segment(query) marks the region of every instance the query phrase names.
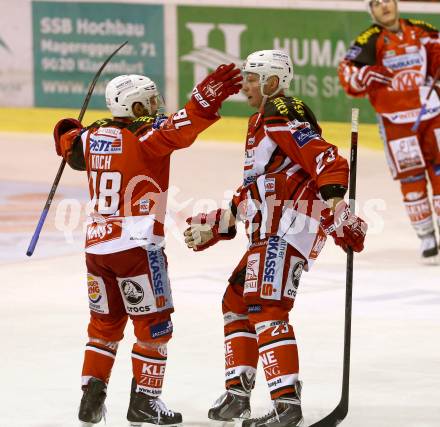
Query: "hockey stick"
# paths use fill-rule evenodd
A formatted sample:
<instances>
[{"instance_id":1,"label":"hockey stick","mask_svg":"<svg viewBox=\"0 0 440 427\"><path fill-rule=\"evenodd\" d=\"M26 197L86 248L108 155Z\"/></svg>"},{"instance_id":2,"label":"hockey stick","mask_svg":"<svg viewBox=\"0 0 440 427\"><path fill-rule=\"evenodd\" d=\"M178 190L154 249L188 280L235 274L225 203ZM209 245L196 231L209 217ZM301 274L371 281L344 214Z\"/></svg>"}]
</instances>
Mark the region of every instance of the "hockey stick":
<instances>
[{"instance_id":1,"label":"hockey stick","mask_svg":"<svg viewBox=\"0 0 440 427\"><path fill-rule=\"evenodd\" d=\"M47 199L34 233L33 235L26 253L27 256L32 256L39 238L40 233L44 224L46 218L60 180L66 164L66 161L63 159L60 165ZM126 41L118 47L104 62L96 73L91 83L79 114L78 121L81 122L87 108L95 86L104 68L117 52L121 50L129 41Z\"/></svg>"},{"instance_id":2,"label":"hockey stick","mask_svg":"<svg viewBox=\"0 0 440 427\"><path fill-rule=\"evenodd\" d=\"M426 114L427 110L427 103L434 89L437 82L440 77L440 66L437 70L432 83L426 99L422 106L421 107L419 114L412 128L411 127L412 132L417 132L421 122L421 120L424 114Z\"/></svg>"},{"instance_id":3,"label":"hockey stick","mask_svg":"<svg viewBox=\"0 0 440 427\"><path fill-rule=\"evenodd\" d=\"M309 427L334 427L341 423L348 413L349 395L350 356L351 344L351 329L352 307L353 269L353 250L349 248L347 250L346 275L346 289L345 312L344 339L343 374L342 379L342 389L340 401L334 410L324 418ZM350 211L354 212L355 207L356 187L357 153L359 113L359 109L353 107L352 112L352 120L350 160L349 197Z\"/></svg>"}]
</instances>

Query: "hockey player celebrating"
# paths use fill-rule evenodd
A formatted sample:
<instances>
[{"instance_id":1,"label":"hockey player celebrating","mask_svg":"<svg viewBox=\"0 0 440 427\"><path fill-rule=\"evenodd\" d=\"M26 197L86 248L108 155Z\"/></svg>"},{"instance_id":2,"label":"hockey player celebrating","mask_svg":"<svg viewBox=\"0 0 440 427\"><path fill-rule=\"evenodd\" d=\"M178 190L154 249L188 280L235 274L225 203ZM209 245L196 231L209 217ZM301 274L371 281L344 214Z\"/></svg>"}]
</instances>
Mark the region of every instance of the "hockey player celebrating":
<instances>
[{"instance_id":1,"label":"hockey player celebrating","mask_svg":"<svg viewBox=\"0 0 440 427\"><path fill-rule=\"evenodd\" d=\"M243 184L234 195L230 208L197 215L187 220L190 226L184 233L187 246L196 251L203 250L221 240L230 239L236 235L236 220L245 221L249 243L247 251L231 275L222 303L224 318L226 391L209 411L208 418L229 423L238 418L247 427L279 427L300 425L303 419L301 411L298 354L293 328L289 323L289 313L293 306L302 270L309 269L321 250L328 234L332 235L338 245L358 251L362 250L365 236L366 224L350 212L343 198L347 189L348 167L346 160L339 155L337 147L324 140L314 114L300 99L284 95L293 77L292 61L283 51L265 50L250 54L243 66L244 81L242 91L251 107L260 110L250 117L246 142ZM262 418L246 419L250 417L250 397L260 356L274 407L271 412Z\"/></svg>"},{"instance_id":2,"label":"hockey player celebrating","mask_svg":"<svg viewBox=\"0 0 440 427\"><path fill-rule=\"evenodd\" d=\"M169 179L170 157L173 151L190 146L199 133L219 119L218 111L223 101L241 89L240 71L231 64L221 66L195 87L192 97L186 106L157 126L158 91L154 82L145 76L123 75L111 80L106 87L106 104L114 118L100 120L85 128L75 119L63 119L56 126L54 132L57 152L75 169L87 170L92 210L87 228L86 245L86 257L89 303L91 316L88 331L89 340L86 346L82 375L83 395L79 410L79 419L87 426L99 423L103 416L107 385L116 354L128 317L132 319L137 342L133 345L132 356L133 379L127 418L133 426L150 425L177 426L182 422L181 414L168 409L160 399L167 358L167 343L171 337L173 328L170 315L174 311L167 271L167 262L163 247L164 233L164 216Z\"/></svg>"},{"instance_id":3,"label":"hockey player celebrating","mask_svg":"<svg viewBox=\"0 0 440 427\"><path fill-rule=\"evenodd\" d=\"M398 5L397 0L372 0L366 1L368 9L373 19L373 24L356 38L339 67L339 79L346 93L355 97L367 97L377 113L381 135L384 141L385 153L393 179L400 181L403 200L411 223L421 242L421 257L430 263L435 260L438 253L431 203L428 196L426 171L432 186L432 203L440 225L440 99L435 90L427 100L429 88L440 66L440 48L438 31L430 24L415 19L399 19ZM418 117L421 107L425 102L427 108L417 131L412 129Z\"/></svg>"}]
</instances>

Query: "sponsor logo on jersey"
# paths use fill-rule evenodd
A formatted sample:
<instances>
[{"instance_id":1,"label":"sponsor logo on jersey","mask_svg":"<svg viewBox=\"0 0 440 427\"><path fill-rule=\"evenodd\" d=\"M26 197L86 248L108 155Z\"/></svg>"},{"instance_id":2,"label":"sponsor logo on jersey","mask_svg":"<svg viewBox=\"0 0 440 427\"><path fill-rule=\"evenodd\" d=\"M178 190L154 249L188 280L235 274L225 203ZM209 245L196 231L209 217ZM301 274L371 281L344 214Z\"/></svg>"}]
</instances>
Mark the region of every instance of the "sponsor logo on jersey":
<instances>
[{"instance_id":1,"label":"sponsor logo on jersey","mask_svg":"<svg viewBox=\"0 0 440 427\"><path fill-rule=\"evenodd\" d=\"M164 298L158 298L165 295L165 287L167 279L165 261L161 251L147 251L150 270L154 293L157 302L163 306L165 302Z\"/></svg>"},{"instance_id":2,"label":"sponsor logo on jersey","mask_svg":"<svg viewBox=\"0 0 440 427\"><path fill-rule=\"evenodd\" d=\"M420 47L416 46L412 45L413 46L409 46L405 47L406 54L407 53L414 53L418 52L419 48Z\"/></svg>"},{"instance_id":3,"label":"sponsor logo on jersey","mask_svg":"<svg viewBox=\"0 0 440 427\"><path fill-rule=\"evenodd\" d=\"M88 247L101 243L120 238L122 234L122 223L118 220L110 222L93 222L88 224L86 234L86 247Z\"/></svg>"},{"instance_id":4,"label":"sponsor logo on jersey","mask_svg":"<svg viewBox=\"0 0 440 427\"><path fill-rule=\"evenodd\" d=\"M263 286L262 293L265 295L271 295L273 286L264 286L267 285L272 285L274 281L276 263L276 259L278 255L279 246L280 238L277 236L271 236L268 241L266 253L264 270L263 277Z\"/></svg>"},{"instance_id":5,"label":"sponsor logo on jersey","mask_svg":"<svg viewBox=\"0 0 440 427\"><path fill-rule=\"evenodd\" d=\"M88 295L89 299L91 303L97 304L102 298L99 283L95 278L95 277L89 274L87 275Z\"/></svg>"},{"instance_id":6,"label":"sponsor logo on jersey","mask_svg":"<svg viewBox=\"0 0 440 427\"><path fill-rule=\"evenodd\" d=\"M100 128L97 133L92 133L90 136L90 154L122 154L122 135L120 129L112 128Z\"/></svg>"},{"instance_id":7,"label":"sponsor logo on jersey","mask_svg":"<svg viewBox=\"0 0 440 427\"><path fill-rule=\"evenodd\" d=\"M289 111L288 107L284 100L280 97L273 100L273 104L274 104L278 112L283 115L288 115Z\"/></svg>"},{"instance_id":8,"label":"sponsor logo on jersey","mask_svg":"<svg viewBox=\"0 0 440 427\"><path fill-rule=\"evenodd\" d=\"M300 148L304 147L309 142L314 139L320 138L319 134L317 133L312 129L308 127L304 127L306 128L298 129L292 133L292 136L295 141Z\"/></svg>"},{"instance_id":9,"label":"sponsor logo on jersey","mask_svg":"<svg viewBox=\"0 0 440 427\"><path fill-rule=\"evenodd\" d=\"M291 257L290 262L289 272L284 292L284 296L291 299L295 299L300 280L304 267L304 261L297 257Z\"/></svg>"},{"instance_id":10,"label":"sponsor logo on jersey","mask_svg":"<svg viewBox=\"0 0 440 427\"><path fill-rule=\"evenodd\" d=\"M362 48L358 46L352 45L348 50L346 54L345 59L349 60L353 60L357 58L358 55L362 52Z\"/></svg>"},{"instance_id":11,"label":"sponsor logo on jersey","mask_svg":"<svg viewBox=\"0 0 440 427\"><path fill-rule=\"evenodd\" d=\"M146 213L148 214L150 210L150 199L141 199L139 202L139 212L142 213Z\"/></svg>"},{"instance_id":12,"label":"sponsor logo on jersey","mask_svg":"<svg viewBox=\"0 0 440 427\"><path fill-rule=\"evenodd\" d=\"M244 167L247 169L252 168L255 160L255 148L251 149L247 149L245 152L245 154Z\"/></svg>"},{"instance_id":13,"label":"sponsor logo on jersey","mask_svg":"<svg viewBox=\"0 0 440 427\"><path fill-rule=\"evenodd\" d=\"M278 236L270 236L267 242L264 265L261 290L260 294L263 299L272 299L277 300L281 299L281 291L283 275L284 263L287 247L287 242Z\"/></svg>"},{"instance_id":14,"label":"sponsor logo on jersey","mask_svg":"<svg viewBox=\"0 0 440 427\"><path fill-rule=\"evenodd\" d=\"M245 276L244 289L243 294L253 292L257 292L257 290L260 258L260 254L252 254L248 257Z\"/></svg>"},{"instance_id":15,"label":"sponsor logo on jersey","mask_svg":"<svg viewBox=\"0 0 440 427\"><path fill-rule=\"evenodd\" d=\"M402 70L397 74L393 77L392 84L392 88L397 91L413 90L424 84L425 79L424 74L420 72L415 70Z\"/></svg>"},{"instance_id":16,"label":"sponsor logo on jersey","mask_svg":"<svg viewBox=\"0 0 440 427\"><path fill-rule=\"evenodd\" d=\"M384 53L384 58L388 58L396 55L396 54L395 50L389 50Z\"/></svg>"},{"instance_id":17,"label":"sponsor logo on jersey","mask_svg":"<svg viewBox=\"0 0 440 427\"><path fill-rule=\"evenodd\" d=\"M375 25L374 25L358 36L355 41L360 45L366 45L372 36L381 32L381 28Z\"/></svg>"},{"instance_id":18,"label":"sponsor logo on jersey","mask_svg":"<svg viewBox=\"0 0 440 427\"><path fill-rule=\"evenodd\" d=\"M266 193L267 192L275 192L276 185L275 182L275 178L265 178L264 185Z\"/></svg>"},{"instance_id":19,"label":"sponsor logo on jersey","mask_svg":"<svg viewBox=\"0 0 440 427\"><path fill-rule=\"evenodd\" d=\"M121 288L125 298L128 303L133 305L137 305L143 300L144 296L144 291L141 285L135 281L130 279L124 279L121 283Z\"/></svg>"},{"instance_id":20,"label":"sponsor logo on jersey","mask_svg":"<svg viewBox=\"0 0 440 427\"><path fill-rule=\"evenodd\" d=\"M383 59L383 65L394 70L398 70L415 66L422 66L423 62L420 54L418 53L412 53L386 58Z\"/></svg>"},{"instance_id":21,"label":"sponsor logo on jersey","mask_svg":"<svg viewBox=\"0 0 440 427\"><path fill-rule=\"evenodd\" d=\"M262 306L259 304L255 304L253 305L249 305L248 308L248 313L258 313L262 311Z\"/></svg>"},{"instance_id":22,"label":"sponsor logo on jersey","mask_svg":"<svg viewBox=\"0 0 440 427\"><path fill-rule=\"evenodd\" d=\"M153 339L169 334L171 334L173 330L173 325L171 321L170 320L158 324L152 325L150 328L150 332L151 336Z\"/></svg>"},{"instance_id":23,"label":"sponsor logo on jersey","mask_svg":"<svg viewBox=\"0 0 440 427\"><path fill-rule=\"evenodd\" d=\"M253 137L249 137L248 140L248 145L253 146L251 145L255 144L255 136L251 136Z\"/></svg>"}]
</instances>

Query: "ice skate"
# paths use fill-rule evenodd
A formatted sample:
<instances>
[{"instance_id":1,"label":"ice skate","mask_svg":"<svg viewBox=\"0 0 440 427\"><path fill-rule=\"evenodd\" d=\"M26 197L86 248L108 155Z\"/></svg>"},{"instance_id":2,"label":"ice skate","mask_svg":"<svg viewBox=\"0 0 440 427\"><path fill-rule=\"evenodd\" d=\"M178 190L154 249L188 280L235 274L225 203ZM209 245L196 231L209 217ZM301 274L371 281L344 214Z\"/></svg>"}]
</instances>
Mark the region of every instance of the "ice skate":
<instances>
[{"instance_id":1,"label":"ice skate","mask_svg":"<svg viewBox=\"0 0 440 427\"><path fill-rule=\"evenodd\" d=\"M420 252L423 264L438 264L438 248L435 234L434 232L423 236L419 236L420 240L421 240L420 245Z\"/></svg>"},{"instance_id":2,"label":"ice skate","mask_svg":"<svg viewBox=\"0 0 440 427\"><path fill-rule=\"evenodd\" d=\"M212 408L208 412L208 418L216 422L215 424L213 421L212 425L222 426L226 426L238 419L245 419L249 418L251 413L250 406L250 392L246 392L242 387L232 387L219 397Z\"/></svg>"},{"instance_id":3,"label":"ice skate","mask_svg":"<svg viewBox=\"0 0 440 427\"><path fill-rule=\"evenodd\" d=\"M217 399L213 407L208 412L208 418L212 420L212 425L221 426L229 426L237 420L247 419L251 417L250 402L250 396L255 384L255 371L248 370L240 375L240 384L231 387Z\"/></svg>"},{"instance_id":4,"label":"ice skate","mask_svg":"<svg viewBox=\"0 0 440 427\"><path fill-rule=\"evenodd\" d=\"M299 399L295 398L286 398L275 399L274 404L274 409L264 416L259 418L254 418L241 421L241 423L237 423L236 426L249 427L288 427L303 426L303 419L301 407Z\"/></svg>"},{"instance_id":5,"label":"ice skate","mask_svg":"<svg viewBox=\"0 0 440 427\"><path fill-rule=\"evenodd\" d=\"M147 427L153 425L160 425L164 426L177 427L182 425L182 414L169 410L163 402L158 398L152 397L140 392L136 392L136 381L133 379L129 406L127 414L127 418L130 427Z\"/></svg>"},{"instance_id":6,"label":"ice skate","mask_svg":"<svg viewBox=\"0 0 440 427\"><path fill-rule=\"evenodd\" d=\"M106 392L107 386L105 382L97 378L91 378L86 386L83 387L83 396L81 400L78 417L81 422L81 427L90 427L100 422L105 415L105 408L104 403L106 396Z\"/></svg>"}]
</instances>

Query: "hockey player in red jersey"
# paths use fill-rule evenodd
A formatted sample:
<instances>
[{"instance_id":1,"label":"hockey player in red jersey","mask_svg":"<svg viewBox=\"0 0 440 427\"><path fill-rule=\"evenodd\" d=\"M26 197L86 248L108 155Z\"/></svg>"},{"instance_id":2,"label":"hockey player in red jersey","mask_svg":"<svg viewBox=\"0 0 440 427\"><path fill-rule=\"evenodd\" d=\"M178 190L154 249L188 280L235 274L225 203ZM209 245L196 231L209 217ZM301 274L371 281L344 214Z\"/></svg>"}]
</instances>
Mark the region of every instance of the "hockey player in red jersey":
<instances>
[{"instance_id":1,"label":"hockey player in red jersey","mask_svg":"<svg viewBox=\"0 0 440 427\"><path fill-rule=\"evenodd\" d=\"M246 141L243 183L234 195L229 209L200 214L188 219L190 226L185 232L185 240L189 248L199 252L220 241L233 238L236 233L236 220L244 220L249 241L248 249L230 277L222 303L224 318L226 391L209 411L208 418L231 423L235 419L241 419L241 425L249 427L280 427L301 425L303 418L301 412L298 352L293 328L289 322L289 313L293 306L302 270L310 268L323 246L327 235L332 235L337 245L359 251L363 249L366 225L360 218L350 213L343 199L348 183L348 163L339 155L337 147L324 140L313 112L300 99L284 95L293 77L292 61L283 51L265 50L250 54L243 66L244 79L242 92L246 97L250 106L260 111L250 116ZM262 362L274 409L262 419L250 419L250 398L259 357Z\"/></svg>"},{"instance_id":2,"label":"hockey player in red jersey","mask_svg":"<svg viewBox=\"0 0 440 427\"><path fill-rule=\"evenodd\" d=\"M438 251L432 209L427 190L428 178L432 188L432 205L440 225L440 102L438 93L435 89L427 100L427 94L434 77L440 66L440 40L438 30L428 23L412 19L399 19L397 0L374 0L366 2L374 23L355 39L338 70L341 84L347 94L356 97L367 97L377 113L381 134L384 144L386 156L393 179L400 181L403 200L411 223L421 241L421 254L423 259L429 262L435 261ZM417 131L412 130L424 102L427 108Z\"/></svg>"},{"instance_id":3,"label":"hockey player in red jersey","mask_svg":"<svg viewBox=\"0 0 440 427\"><path fill-rule=\"evenodd\" d=\"M127 418L133 426L148 425L181 425L182 415L168 409L160 399L167 358L167 343L172 335L173 327L170 315L174 311L164 249L164 219L170 167L170 157L173 151L190 146L199 133L219 119L218 111L223 101L241 89L240 71L232 64L221 66L195 87L191 99L181 110L159 123L157 119L158 93L155 83L145 76L123 75L111 80L106 87L106 103L114 118L100 120L85 128L74 119L63 119L56 126L54 132L57 152L75 169L87 170L92 208L86 234L86 256L90 319L82 375L83 395L79 411L79 419L87 426L100 422L103 415L107 384L128 317L132 320L137 340L132 349L132 364L133 378Z\"/></svg>"}]
</instances>

